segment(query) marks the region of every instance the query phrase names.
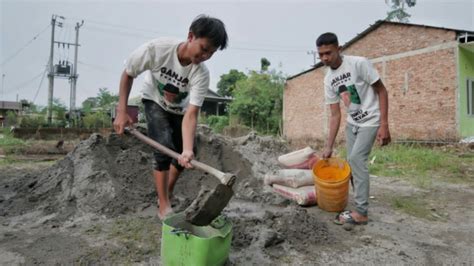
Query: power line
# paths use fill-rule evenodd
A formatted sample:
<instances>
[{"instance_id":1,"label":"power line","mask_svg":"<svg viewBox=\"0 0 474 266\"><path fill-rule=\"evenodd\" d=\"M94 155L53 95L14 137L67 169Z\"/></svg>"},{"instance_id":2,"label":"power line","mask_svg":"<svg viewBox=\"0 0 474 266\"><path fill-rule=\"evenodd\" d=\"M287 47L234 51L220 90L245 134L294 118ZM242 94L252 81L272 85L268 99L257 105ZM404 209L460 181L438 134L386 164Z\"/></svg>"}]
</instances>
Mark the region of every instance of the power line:
<instances>
[{"instance_id":1,"label":"power line","mask_svg":"<svg viewBox=\"0 0 474 266\"><path fill-rule=\"evenodd\" d=\"M10 94L16 91L19 91L21 87L22 87L28 84L36 79L42 75L43 75L43 71L41 72L32 78L24 82L19 85L16 86L15 89L11 90L10 92L6 93L6 95Z\"/></svg>"},{"instance_id":2,"label":"power line","mask_svg":"<svg viewBox=\"0 0 474 266\"><path fill-rule=\"evenodd\" d=\"M229 47L230 50L237 50L252 51L256 51L273 52L280 52L297 53L304 53L307 51L305 50L295 50L277 49L267 49L251 48L237 47L231 48L233 47Z\"/></svg>"},{"instance_id":3,"label":"power line","mask_svg":"<svg viewBox=\"0 0 474 266\"><path fill-rule=\"evenodd\" d=\"M141 34L134 33L130 33L122 31L107 29L103 29L99 27L89 26L85 27L84 26L84 30L88 30L97 31L103 33L119 35L119 36L124 37L124 35L126 35L132 37L140 37L146 39L152 39L157 37L155 36L149 36Z\"/></svg>"},{"instance_id":4,"label":"power line","mask_svg":"<svg viewBox=\"0 0 474 266\"><path fill-rule=\"evenodd\" d=\"M118 73L115 71L113 71L105 67L93 64L82 62L84 61L78 61L78 63L87 67L88 67L101 70L101 71L109 73L116 75L120 75L120 73Z\"/></svg>"},{"instance_id":5,"label":"power line","mask_svg":"<svg viewBox=\"0 0 474 266\"><path fill-rule=\"evenodd\" d=\"M45 72L44 70L43 75L42 77L39 85L34 97L32 102L35 103L37 97L41 88L44 78L45 77L48 70L49 61L45 68Z\"/></svg>"},{"instance_id":6,"label":"power line","mask_svg":"<svg viewBox=\"0 0 474 266\"><path fill-rule=\"evenodd\" d=\"M137 33L127 33L122 30L138 31L157 34L162 34L173 35L167 33L140 28L135 28L129 27L125 25L113 24L91 20L88 19L87 22L90 23L105 26L119 28L120 30L103 29L103 28L91 26L89 25L83 29L88 29L102 32L111 34L128 35L134 37L141 37L149 39L152 38L156 38L156 36L149 36ZM307 49L298 48L296 49L278 49L270 48L272 49L262 48L257 48L235 47L229 47L228 50L238 50L253 51L276 52L289 52L306 53ZM284 48L284 46L279 46L271 45L275 47L280 47Z\"/></svg>"},{"instance_id":7,"label":"power line","mask_svg":"<svg viewBox=\"0 0 474 266\"><path fill-rule=\"evenodd\" d=\"M89 24L96 24L105 26L110 27L122 29L128 29L135 32L135 31L139 31L158 34L172 35L173 34L147 29L130 27L126 25L114 24L99 21L95 20L87 19L83 19ZM80 19L78 18L71 18L74 19Z\"/></svg>"},{"instance_id":8,"label":"power line","mask_svg":"<svg viewBox=\"0 0 474 266\"><path fill-rule=\"evenodd\" d=\"M50 27L49 23L48 26L44 28L41 32L37 34L30 40L21 48L16 52L1 63L1 66L3 66L12 59L16 56L24 49L35 40L44 32Z\"/></svg>"},{"instance_id":9,"label":"power line","mask_svg":"<svg viewBox=\"0 0 474 266\"><path fill-rule=\"evenodd\" d=\"M248 51L269 52L291 53L306 53L306 50L300 49L302 50L290 49L276 49L256 48L234 47L230 46L227 50L237 50ZM93 27L89 26L87 28L83 28L85 29L102 32L103 33L114 34L122 36L126 35L134 37L143 37L141 38L148 39L154 38L157 36L148 36L140 34L134 33L129 33L110 30L106 30L92 26Z\"/></svg>"}]
</instances>

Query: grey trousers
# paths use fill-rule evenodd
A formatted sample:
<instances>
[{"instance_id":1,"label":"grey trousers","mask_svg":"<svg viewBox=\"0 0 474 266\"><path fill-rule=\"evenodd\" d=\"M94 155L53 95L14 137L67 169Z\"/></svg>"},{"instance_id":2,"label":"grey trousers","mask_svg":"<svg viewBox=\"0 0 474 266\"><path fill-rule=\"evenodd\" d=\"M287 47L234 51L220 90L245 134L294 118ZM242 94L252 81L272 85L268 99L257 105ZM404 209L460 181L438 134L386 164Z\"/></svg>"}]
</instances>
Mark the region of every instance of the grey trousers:
<instances>
[{"instance_id":1,"label":"grey trousers","mask_svg":"<svg viewBox=\"0 0 474 266\"><path fill-rule=\"evenodd\" d=\"M368 215L369 183L368 158L375 140L377 133L379 127L360 127L349 124L346 125L346 136L347 158L351 168L354 184L355 195L354 199L356 207L356 211L360 214L366 216Z\"/></svg>"}]
</instances>

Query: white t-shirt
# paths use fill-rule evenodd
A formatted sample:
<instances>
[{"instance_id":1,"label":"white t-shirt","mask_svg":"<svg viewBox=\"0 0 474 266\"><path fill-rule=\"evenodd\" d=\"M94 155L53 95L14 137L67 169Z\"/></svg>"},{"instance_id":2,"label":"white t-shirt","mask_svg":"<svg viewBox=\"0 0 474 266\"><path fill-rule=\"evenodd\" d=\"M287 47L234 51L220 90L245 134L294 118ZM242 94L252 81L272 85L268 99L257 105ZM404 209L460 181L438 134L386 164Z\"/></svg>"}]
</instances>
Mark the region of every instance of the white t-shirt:
<instances>
[{"instance_id":1,"label":"white t-shirt","mask_svg":"<svg viewBox=\"0 0 474 266\"><path fill-rule=\"evenodd\" d=\"M343 56L341 65L336 69L329 68L324 80L325 94L325 99L327 104L331 104L338 103L341 99L348 113L347 122L353 125L364 127L372 127L379 126L380 122L380 112L378 95L374 90L371 85L379 80L379 75L368 59L363 57L351 56Z\"/></svg>"},{"instance_id":2,"label":"white t-shirt","mask_svg":"<svg viewBox=\"0 0 474 266\"><path fill-rule=\"evenodd\" d=\"M144 86L142 90L142 98L152 100L169 112L177 114L184 114L188 103L200 107L203 102L209 86L209 72L207 68L203 63L197 64L191 64L187 66L182 66L179 61L177 51L180 41L175 39L165 38L159 38L146 43L135 50L129 57L126 62L125 70L128 75L135 78L140 74L147 71L144 81Z\"/></svg>"}]
</instances>

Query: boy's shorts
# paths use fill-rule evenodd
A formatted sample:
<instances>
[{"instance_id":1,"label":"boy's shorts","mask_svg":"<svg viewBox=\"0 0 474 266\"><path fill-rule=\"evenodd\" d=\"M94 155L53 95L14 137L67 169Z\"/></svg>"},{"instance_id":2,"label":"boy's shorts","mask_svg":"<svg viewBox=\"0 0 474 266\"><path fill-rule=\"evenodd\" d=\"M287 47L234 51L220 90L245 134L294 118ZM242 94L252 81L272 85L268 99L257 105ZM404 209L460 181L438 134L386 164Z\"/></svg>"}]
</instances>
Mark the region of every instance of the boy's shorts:
<instances>
[{"instance_id":1,"label":"boy's shorts","mask_svg":"<svg viewBox=\"0 0 474 266\"><path fill-rule=\"evenodd\" d=\"M159 105L153 101L145 99L142 100L145 108L145 114L147 122L148 131L148 135L150 138L180 154L181 154L183 149L182 136L182 125L183 115L174 114L167 112ZM170 169L170 164L172 164L179 170L185 169L179 164L177 160L170 157L156 150L154 153L155 162L154 169L158 171L166 171Z\"/></svg>"}]
</instances>

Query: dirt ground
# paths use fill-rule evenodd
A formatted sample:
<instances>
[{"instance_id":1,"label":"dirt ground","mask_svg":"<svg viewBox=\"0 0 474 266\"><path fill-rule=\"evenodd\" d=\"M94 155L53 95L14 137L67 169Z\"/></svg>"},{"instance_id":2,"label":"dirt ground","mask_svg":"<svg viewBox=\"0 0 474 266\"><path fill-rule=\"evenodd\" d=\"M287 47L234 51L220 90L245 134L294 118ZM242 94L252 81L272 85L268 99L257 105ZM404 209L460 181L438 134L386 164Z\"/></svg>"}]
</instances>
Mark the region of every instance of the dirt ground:
<instances>
[{"instance_id":1,"label":"dirt ground","mask_svg":"<svg viewBox=\"0 0 474 266\"><path fill-rule=\"evenodd\" d=\"M289 151L285 142L253 134L233 139L213 134L206 128L200 128L197 140L198 150L197 159L224 171L236 173L239 178L234 186L235 196L223 213L233 222L233 237L228 265L253 265L257 264L294 265L335 264L457 264L474 265L474 210L472 206L474 187L470 183L454 184L437 181L428 189L420 189L403 180L387 177L371 177L370 223L365 226L357 226L349 232L331 222L336 214L323 211L316 206L304 208L273 193L262 181L265 174L279 169L276 158ZM156 196L151 174L152 150L132 137L119 137L113 134L107 138L95 135L80 143L63 158L53 162L32 162L0 164L0 265L35 264L117 264L160 265L161 224L156 215ZM196 170L185 172L177 184L173 201L175 211L183 210L191 203L202 185L212 187L217 183L214 178ZM410 215L392 207L394 198L409 198L421 201L428 212L425 216Z\"/></svg>"}]
</instances>

